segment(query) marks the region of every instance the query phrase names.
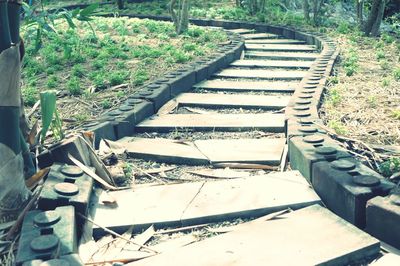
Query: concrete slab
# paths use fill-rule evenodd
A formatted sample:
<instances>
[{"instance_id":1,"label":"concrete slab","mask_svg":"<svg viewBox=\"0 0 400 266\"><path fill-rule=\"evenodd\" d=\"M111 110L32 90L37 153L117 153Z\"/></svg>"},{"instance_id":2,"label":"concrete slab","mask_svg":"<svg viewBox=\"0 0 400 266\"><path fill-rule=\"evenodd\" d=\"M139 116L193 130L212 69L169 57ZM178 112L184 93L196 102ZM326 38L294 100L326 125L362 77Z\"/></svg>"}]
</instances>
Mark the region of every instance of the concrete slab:
<instances>
[{"instance_id":1,"label":"concrete slab","mask_svg":"<svg viewBox=\"0 0 400 266\"><path fill-rule=\"evenodd\" d=\"M226 30L232 32L239 34L241 34L252 33L256 31L253 29L248 29L240 28L238 29L232 29Z\"/></svg>"},{"instance_id":2,"label":"concrete slab","mask_svg":"<svg viewBox=\"0 0 400 266\"><path fill-rule=\"evenodd\" d=\"M290 52L271 52L251 51L246 51L245 53L245 57L248 58L259 58L277 60L302 60L313 61L319 57L319 54L315 53L310 53Z\"/></svg>"},{"instance_id":3,"label":"concrete slab","mask_svg":"<svg viewBox=\"0 0 400 266\"><path fill-rule=\"evenodd\" d=\"M302 68L306 69L310 68L313 63L314 62L308 61L296 61L290 60L292 61L284 60L238 60L233 62L230 66L237 67L257 67L266 68L270 67L285 68Z\"/></svg>"},{"instance_id":4,"label":"concrete slab","mask_svg":"<svg viewBox=\"0 0 400 266\"><path fill-rule=\"evenodd\" d=\"M193 86L196 88L219 91L233 91L237 92L244 91L255 91L276 92L294 92L299 83L295 82L282 82L260 81L241 81L219 80L208 80L197 84Z\"/></svg>"},{"instance_id":5,"label":"concrete slab","mask_svg":"<svg viewBox=\"0 0 400 266\"><path fill-rule=\"evenodd\" d=\"M300 80L307 75L307 71L284 71L270 70L238 69L227 68L218 73L215 74L215 76L223 78L250 78L276 80Z\"/></svg>"},{"instance_id":6,"label":"concrete slab","mask_svg":"<svg viewBox=\"0 0 400 266\"><path fill-rule=\"evenodd\" d=\"M375 266L396 266L400 265L400 256L392 253L389 253L380 258L376 261L368 265Z\"/></svg>"},{"instance_id":7,"label":"concrete slab","mask_svg":"<svg viewBox=\"0 0 400 266\"><path fill-rule=\"evenodd\" d=\"M206 265L210 266L273 265L346 265L356 262L370 256L376 256L379 252L379 241L346 222L321 206L315 205L281 216L277 219L253 224L245 225L234 231L204 240L173 251L140 261L132 265L138 266L151 265L172 265L177 266L182 265L201 266Z\"/></svg>"},{"instance_id":8,"label":"concrete slab","mask_svg":"<svg viewBox=\"0 0 400 266\"><path fill-rule=\"evenodd\" d=\"M264 164L273 165L279 165L281 160L282 155L286 140L285 138L273 139L261 138L263 139L250 139L216 140L198 140L194 142L196 146L200 151L203 154L213 163L226 163L230 162L243 163Z\"/></svg>"},{"instance_id":9,"label":"concrete slab","mask_svg":"<svg viewBox=\"0 0 400 266\"><path fill-rule=\"evenodd\" d=\"M184 211L203 185L203 182L197 182L195 183L187 183L176 185L162 185L136 189L135 191L131 190L108 192L109 195L117 200L118 206L109 206L99 203L95 208L94 221L98 224L121 233L126 231L131 226L135 224L134 231L148 228L153 223L155 227L166 226L176 226L180 225L180 219ZM98 235L103 233L103 229L94 226L94 234Z\"/></svg>"},{"instance_id":10,"label":"concrete slab","mask_svg":"<svg viewBox=\"0 0 400 266\"><path fill-rule=\"evenodd\" d=\"M296 171L281 173L274 173L262 176L214 182L206 182L198 194L190 204L182 216L182 225L188 225L215 222L242 217L257 217L289 208L293 209L297 209L320 203L320 199L304 179L300 173Z\"/></svg>"},{"instance_id":11,"label":"concrete slab","mask_svg":"<svg viewBox=\"0 0 400 266\"><path fill-rule=\"evenodd\" d=\"M147 131L158 132L167 132L178 129L207 130L239 131L256 129L265 130L272 132L284 132L284 124L285 114L271 114L267 113L265 114L185 114L172 114L160 116L154 116L144 121L135 127L136 132L143 132Z\"/></svg>"},{"instance_id":12,"label":"concrete slab","mask_svg":"<svg viewBox=\"0 0 400 266\"><path fill-rule=\"evenodd\" d=\"M242 34L242 35L246 40L251 39L273 39L278 37L278 35L267 33L251 33L249 34Z\"/></svg>"},{"instance_id":13,"label":"concrete slab","mask_svg":"<svg viewBox=\"0 0 400 266\"><path fill-rule=\"evenodd\" d=\"M180 106L189 106L206 107L213 108L217 107L234 108L259 108L268 110L281 109L287 106L291 97L285 96L275 96L253 95L228 94L206 93L184 93L179 95L176 99Z\"/></svg>"},{"instance_id":14,"label":"concrete slab","mask_svg":"<svg viewBox=\"0 0 400 266\"><path fill-rule=\"evenodd\" d=\"M317 51L316 47L313 45L306 45L286 44L252 44L246 43L244 47L248 50L273 51L277 51L296 52L312 52Z\"/></svg>"},{"instance_id":15,"label":"concrete slab","mask_svg":"<svg viewBox=\"0 0 400 266\"><path fill-rule=\"evenodd\" d=\"M254 40L246 40L245 43L248 44L305 44L305 41L290 39L256 39Z\"/></svg>"},{"instance_id":16,"label":"concrete slab","mask_svg":"<svg viewBox=\"0 0 400 266\"><path fill-rule=\"evenodd\" d=\"M126 139L117 141L125 147L130 157L159 162L177 164L200 165L209 164L208 159L191 143L180 143L173 140L157 138L158 139L140 138L132 138Z\"/></svg>"}]
</instances>

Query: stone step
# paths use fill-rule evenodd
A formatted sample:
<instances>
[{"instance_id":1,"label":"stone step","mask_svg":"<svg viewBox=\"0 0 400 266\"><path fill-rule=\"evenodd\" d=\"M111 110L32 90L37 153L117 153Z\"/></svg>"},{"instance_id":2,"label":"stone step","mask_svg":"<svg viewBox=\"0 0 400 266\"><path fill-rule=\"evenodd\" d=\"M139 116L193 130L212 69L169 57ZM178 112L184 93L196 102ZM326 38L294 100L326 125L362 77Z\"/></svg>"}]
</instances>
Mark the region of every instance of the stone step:
<instances>
[{"instance_id":1,"label":"stone step","mask_svg":"<svg viewBox=\"0 0 400 266\"><path fill-rule=\"evenodd\" d=\"M136 266L170 265L178 266L189 265L193 266L214 265L222 266L267 265L362 265L367 265L366 258L379 256L380 244L378 240L370 236L359 229L343 220L325 208L318 205L315 205L286 214L281 215L277 218L272 220L249 222L238 226L233 231L206 239L171 251L136 262ZM240 201L244 199L238 195L240 204L245 203ZM211 195L207 200L213 199ZM282 192L287 194L292 192Z\"/></svg>"},{"instance_id":2,"label":"stone step","mask_svg":"<svg viewBox=\"0 0 400 266\"><path fill-rule=\"evenodd\" d=\"M253 29L248 29L241 28L237 29L230 29L227 31L233 32L239 34L255 33L254 32L256 31Z\"/></svg>"},{"instance_id":3,"label":"stone step","mask_svg":"<svg viewBox=\"0 0 400 266\"><path fill-rule=\"evenodd\" d=\"M294 52L312 52L317 51L316 47L313 45L302 45L282 44L247 44L249 43L245 44L245 48L248 50L269 51L275 51Z\"/></svg>"},{"instance_id":4,"label":"stone step","mask_svg":"<svg viewBox=\"0 0 400 266\"><path fill-rule=\"evenodd\" d=\"M296 61L274 60L236 60L229 66L238 67L250 67L271 68L299 68L306 69L310 68L313 63L312 61Z\"/></svg>"},{"instance_id":5,"label":"stone step","mask_svg":"<svg viewBox=\"0 0 400 266\"><path fill-rule=\"evenodd\" d=\"M290 208L296 209L314 204L320 203L320 199L297 170L292 172L278 173L229 180L154 186L121 191L109 192L109 196L118 200L118 206L103 205L100 201L97 205L94 221L98 224L121 233L132 226L138 231L151 225L157 228L168 226L192 225L210 222L216 222L234 218L258 217L279 210ZM94 226L94 235L105 234L102 229Z\"/></svg>"},{"instance_id":6,"label":"stone step","mask_svg":"<svg viewBox=\"0 0 400 266\"><path fill-rule=\"evenodd\" d=\"M260 108L269 110L280 109L286 107L289 101L290 97L284 96L275 96L253 95L227 94L207 93L184 93L177 96L176 100L180 106L192 106L213 108L217 107L226 108Z\"/></svg>"},{"instance_id":7,"label":"stone step","mask_svg":"<svg viewBox=\"0 0 400 266\"><path fill-rule=\"evenodd\" d=\"M273 132L284 132L284 114L271 114L267 113L265 114L185 114L171 114L159 116L156 115L144 121L136 126L136 132L144 132L148 131L155 132L168 132L180 129L200 131L241 131L258 129Z\"/></svg>"},{"instance_id":8,"label":"stone step","mask_svg":"<svg viewBox=\"0 0 400 266\"><path fill-rule=\"evenodd\" d=\"M250 51L246 51L245 53L245 57L248 58L258 58L276 60L296 60L313 61L319 57L319 54L313 53L306 53L286 52L270 52Z\"/></svg>"},{"instance_id":9,"label":"stone step","mask_svg":"<svg viewBox=\"0 0 400 266\"><path fill-rule=\"evenodd\" d=\"M305 41L290 39L264 39L266 40L260 39L256 39L252 40L247 40L246 39L245 44L305 44Z\"/></svg>"},{"instance_id":10,"label":"stone step","mask_svg":"<svg viewBox=\"0 0 400 266\"><path fill-rule=\"evenodd\" d=\"M290 71L268 70L261 70L237 69L227 68L218 73L214 74L214 76L222 78L251 78L260 79L281 80L300 80L307 75L307 71Z\"/></svg>"},{"instance_id":11,"label":"stone step","mask_svg":"<svg viewBox=\"0 0 400 266\"><path fill-rule=\"evenodd\" d=\"M246 39L244 40L253 39L273 39L278 38L278 35L267 33L252 33L248 34L242 34L242 36Z\"/></svg>"},{"instance_id":12,"label":"stone step","mask_svg":"<svg viewBox=\"0 0 400 266\"><path fill-rule=\"evenodd\" d=\"M254 91L277 92L281 93L284 92L294 92L296 87L299 85L295 82L282 82L260 81L241 81L219 80L207 80L197 84L193 86L196 88L219 91L232 91L239 92Z\"/></svg>"}]
</instances>

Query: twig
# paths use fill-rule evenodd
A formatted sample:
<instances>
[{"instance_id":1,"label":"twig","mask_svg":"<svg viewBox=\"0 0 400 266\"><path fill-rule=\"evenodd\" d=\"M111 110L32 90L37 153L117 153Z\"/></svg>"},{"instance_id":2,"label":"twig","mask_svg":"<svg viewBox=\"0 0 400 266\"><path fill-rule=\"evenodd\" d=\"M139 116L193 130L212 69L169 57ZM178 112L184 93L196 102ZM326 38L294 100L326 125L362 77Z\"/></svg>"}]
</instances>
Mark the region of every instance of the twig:
<instances>
[{"instance_id":1,"label":"twig","mask_svg":"<svg viewBox=\"0 0 400 266\"><path fill-rule=\"evenodd\" d=\"M123 236L105 227L98 224L91 219L87 217L80 213L77 213L77 215L86 220L90 222L94 225L99 227L105 231L106 232L114 236L124 240L130 243L138 246L142 248L152 252L158 254L159 252L148 247L144 245L139 244L135 242L130 239Z\"/></svg>"},{"instance_id":2,"label":"twig","mask_svg":"<svg viewBox=\"0 0 400 266\"><path fill-rule=\"evenodd\" d=\"M40 186L34 193L31 199L27 205L25 207L21 213L13 226L11 227L6 236L7 241L8 240L12 239L12 237L14 234L19 228L26 214L33 206L36 202L39 197L41 192L43 188L43 186Z\"/></svg>"},{"instance_id":3,"label":"twig","mask_svg":"<svg viewBox=\"0 0 400 266\"><path fill-rule=\"evenodd\" d=\"M156 235L167 234L175 233L179 232L188 231L194 229L200 229L206 227L210 225L209 223L205 224L204 224L189 226L177 228L166 230L156 232Z\"/></svg>"},{"instance_id":4,"label":"twig","mask_svg":"<svg viewBox=\"0 0 400 266\"><path fill-rule=\"evenodd\" d=\"M29 119L35 112L38 107L39 107L40 103L39 99L34 105L30 111L27 115L26 117Z\"/></svg>"},{"instance_id":5,"label":"twig","mask_svg":"<svg viewBox=\"0 0 400 266\"><path fill-rule=\"evenodd\" d=\"M152 175L146 172L146 171L139 168L132 164L129 165L132 166L135 170L139 171L143 174L151 178L159 181L165 184L166 184L168 183L164 181L159 178Z\"/></svg>"}]
</instances>

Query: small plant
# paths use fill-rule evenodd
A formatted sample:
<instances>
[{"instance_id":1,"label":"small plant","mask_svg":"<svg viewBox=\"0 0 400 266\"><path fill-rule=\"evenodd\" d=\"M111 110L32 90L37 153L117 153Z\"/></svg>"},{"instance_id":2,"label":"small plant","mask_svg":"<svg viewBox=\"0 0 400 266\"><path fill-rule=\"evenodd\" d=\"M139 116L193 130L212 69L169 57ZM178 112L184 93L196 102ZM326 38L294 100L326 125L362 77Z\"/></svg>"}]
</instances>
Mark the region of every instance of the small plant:
<instances>
[{"instance_id":1,"label":"small plant","mask_svg":"<svg viewBox=\"0 0 400 266\"><path fill-rule=\"evenodd\" d=\"M392 36L386 33L384 33L383 35L382 33L381 40L387 44L390 44L394 42L395 40L396 39Z\"/></svg>"},{"instance_id":2,"label":"small plant","mask_svg":"<svg viewBox=\"0 0 400 266\"><path fill-rule=\"evenodd\" d=\"M80 81L78 78L74 77L67 82L67 88L71 95L78 95L82 94L82 90L81 86Z\"/></svg>"},{"instance_id":3,"label":"small plant","mask_svg":"<svg viewBox=\"0 0 400 266\"><path fill-rule=\"evenodd\" d=\"M338 30L336 31L342 34L348 34L350 32L350 28L349 24L342 21L338 26L336 30Z\"/></svg>"},{"instance_id":4,"label":"small plant","mask_svg":"<svg viewBox=\"0 0 400 266\"><path fill-rule=\"evenodd\" d=\"M78 64L76 66L75 64L72 68L72 75L75 77L79 77L79 78L84 76L84 70L82 66L83 65Z\"/></svg>"},{"instance_id":5,"label":"small plant","mask_svg":"<svg viewBox=\"0 0 400 266\"><path fill-rule=\"evenodd\" d=\"M32 106L37 102L39 98L38 95L38 91L36 88L32 87L27 87L22 89L22 93L24 101L24 105L25 104L28 106Z\"/></svg>"},{"instance_id":6,"label":"small plant","mask_svg":"<svg viewBox=\"0 0 400 266\"><path fill-rule=\"evenodd\" d=\"M359 66L358 65L359 55L358 57L357 51L353 48L351 48L345 58L344 62L344 66L345 72L347 76L351 76L355 74L357 71Z\"/></svg>"},{"instance_id":7,"label":"small plant","mask_svg":"<svg viewBox=\"0 0 400 266\"><path fill-rule=\"evenodd\" d=\"M77 121L78 122L80 123L86 121L89 117L88 115L83 113L78 113L80 114L76 114L74 117Z\"/></svg>"},{"instance_id":8,"label":"small plant","mask_svg":"<svg viewBox=\"0 0 400 266\"><path fill-rule=\"evenodd\" d=\"M339 77L337 76L331 76L327 78L327 81L329 85L334 85L339 83Z\"/></svg>"},{"instance_id":9,"label":"small plant","mask_svg":"<svg viewBox=\"0 0 400 266\"><path fill-rule=\"evenodd\" d=\"M149 77L147 71L143 69L138 69L133 75L133 84L137 86L145 84L143 83L149 79Z\"/></svg>"},{"instance_id":10,"label":"small plant","mask_svg":"<svg viewBox=\"0 0 400 266\"><path fill-rule=\"evenodd\" d=\"M329 90L328 95L328 102L333 105L331 106L336 106L342 101L342 97L338 89L337 88L333 88Z\"/></svg>"},{"instance_id":11,"label":"small plant","mask_svg":"<svg viewBox=\"0 0 400 266\"><path fill-rule=\"evenodd\" d=\"M55 91L45 91L40 93L41 117L42 122L41 139L42 146L43 145L48 131L51 127L54 137L58 140L62 140L64 137L62 126L62 121L59 116L56 106L56 101L57 97Z\"/></svg>"},{"instance_id":12,"label":"small plant","mask_svg":"<svg viewBox=\"0 0 400 266\"><path fill-rule=\"evenodd\" d=\"M370 107L374 108L377 107L377 102L378 104L377 97L373 95L369 96L367 99L367 103L368 103Z\"/></svg>"},{"instance_id":13,"label":"small plant","mask_svg":"<svg viewBox=\"0 0 400 266\"><path fill-rule=\"evenodd\" d=\"M394 69L393 74L394 77L396 81L400 81L400 67L398 67Z\"/></svg>"},{"instance_id":14,"label":"small plant","mask_svg":"<svg viewBox=\"0 0 400 266\"><path fill-rule=\"evenodd\" d=\"M380 50L377 51L376 56L377 60L385 59L385 52L384 51L380 49Z\"/></svg>"},{"instance_id":15,"label":"small plant","mask_svg":"<svg viewBox=\"0 0 400 266\"><path fill-rule=\"evenodd\" d=\"M388 87L389 86L391 82L389 78L383 78L382 81L382 86L384 87Z\"/></svg>"},{"instance_id":16,"label":"small plant","mask_svg":"<svg viewBox=\"0 0 400 266\"><path fill-rule=\"evenodd\" d=\"M388 70L390 69L390 65L388 61L387 60L383 60L380 62L380 66L382 70Z\"/></svg>"},{"instance_id":17,"label":"small plant","mask_svg":"<svg viewBox=\"0 0 400 266\"><path fill-rule=\"evenodd\" d=\"M400 109L395 109L397 110L392 110L391 116L395 119L398 120L400 120Z\"/></svg>"},{"instance_id":18,"label":"small plant","mask_svg":"<svg viewBox=\"0 0 400 266\"><path fill-rule=\"evenodd\" d=\"M104 99L101 103L102 108L105 109L110 109L112 105L110 101L108 99Z\"/></svg>"},{"instance_id":19,"label":"small plant","mask_svg":"<svg viewBox=\"0 0 400 266\"><path fill-rule=\"evenodd\" d=\"M54 88L56 88L58 84L58 80L57 76L53 75L51 77L50 75L47 81L47 87L51 89Z\"/></svg>"},{"instance_id":20,"label":"small plant","mask_svg":"<svg viewBox=\"0 0 400 266\"><path fill-rule=\"evenodd\" d=\"M395 173L400 172L400 157L393 157L388 160L384 162L379 165L379 170L382 175L386 177L389 177Z\"/></svg>"},{"instance_id":21,"label":"small plant","mask_svg":"<svg viewBox=\"0 0 400 266\"><path fill-rule=\"evenodd\" d=\"M337 134L341 135L345 135L347 134L347 130L345 126L339 121L335 120L331 120L330 122L329 120L328 126L334 130Z\"/></svg>"},{"instance_id":22,"label":"small plant","mask_svg":"<svg viewBox=\"0 0 400 266\"><path fill-rule=\"evenodd\" d=\"M127 78L129 75L130 74L126 71L114 71L116 72L112 72L109 77L110 85L113 86L122 84Z\"/></svg>"}]
</instances>

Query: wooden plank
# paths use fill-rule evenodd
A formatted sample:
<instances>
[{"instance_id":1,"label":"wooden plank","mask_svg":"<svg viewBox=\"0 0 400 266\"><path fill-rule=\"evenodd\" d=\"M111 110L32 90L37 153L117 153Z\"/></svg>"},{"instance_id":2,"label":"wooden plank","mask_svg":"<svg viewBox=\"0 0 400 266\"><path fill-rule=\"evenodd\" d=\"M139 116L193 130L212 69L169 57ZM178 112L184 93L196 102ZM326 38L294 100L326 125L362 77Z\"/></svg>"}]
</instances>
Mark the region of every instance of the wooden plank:
<instances>
[{"instance_id":1,"label":"wooden plank","mask_svg":"<svg viewBox=\"0 0 400 266\"><path fill-rule=\"evenodd\" d=\"M245 43L248 44L305 44L305 41L290 39L256 39L254 40L246 40Z\"/></svg>"},{"instance_id":2,"label":"wooden plank","mask_svg":"<svg viewBox=\"0 0 400 266\"><path fill-rule=\"evenodd\" d=\"M144 121L136 126L137 132L144 132L148 131L157 132L169 132L178 129L191 129L196 131L200 130L207 131L238 131L258 129L273 132L283 132L284 128L284 114L268 114L212 114L208 115L196 114L174 114L159 116L154 116L149 119Z\"/></svg>"},{"instance_id":3,"label":"wooden plank","mask_svg":"<svg viewBox=\"0 0 400 266\"><path fill-rule=\"evenodd\" d=\"M315 46L313 45L303 45L283 44L245 44L245 48L248 50L272 51L276 51L297 52L308 52L315 51L317 50Z\"/></svg>"},{"instance_id":4,"label":"wooden plank","mask_svg":"<svg viewBox=\"0 0 400 266\"><path fill-rule=\"evenodd\" d=\"M252 60L246 59L248 60L237 60L233 62L230 66L237 67L247 67L274 68L299 68L306 69L310 68L313 63L314 62L308 61L301 61L273 60Z\"/></svg>"},{"instance_id":5,"label":"wooden plank","mask_svg":"<svg viewBox=\"0 0 400 266\"><path fill-rule=\"evenodd\" d=\"M293 52L270 52L250 51L246 51L245 53L245 57L248 58L259 58L277 60L302 60L313 61L319 57L319 54L315 53L303 53L297 52L299 53Z\"/></svg>"},{"instance_id":6,"label":"wooden plank","mask_svg":"<svg viewBox=\"0 0 400 266\"><path fill-rule=\"evenodd\" d=\"M260 81L242 81L220 80L207 80L197 84L193 86L196 88L219 91L234 91L238 92L245 91L255 91L276 92L294 92L296 87L299 85L295 82L282 82Z\"/></svg>"},{"instance_id":7,"label":"wooden plank","mask_svg":"<svg viewBox=\"0 0 400 266\"><path fill-rule=\"evenodd\" d=\"M216 77L227 78L253 78L258 79L281 80L300 80L306 76L307 72L305 71L297 71L293 70L289 71L269 70L261 70L237 69L227 68L218 73L214 74Z\"/></svg>"},{"instance_id":8,"label":"wooden plank","mask_svg":"<svg viewBox=\"0 0 400 266\"><path fill-rule=\"evenodd\" d=\"M281 109L287 106L289 101L290 97L286 96L275 96L253 95L227 94L205 93L184 93L179 95L176 99L180 106L187 106L208 107L243 108L259 108L271 110L277 109Z\"/></svg>"},{"instance_id":9,"label":"wooden plank","mask_svg":"<svg viewBox=\"0 0 400 266\"><path fill-rule=\"evenodd\" d=\"M164 265L182 266L187 265L195 266L212 265L224 266L261 265L353 265L365 260L365 258L378 256L380 249L379 241L340 218L325 208L318 205L314 205L297 211L282 215L278 219L257 223L249 223L232 232L209 238L179 249L137 262L131 266Z\"/></svg>"},{"instance_id":10,"label":"wooden plank","mask_svg":"<svg viewBox=\"0 0 400 266\"><path fill-rule=\"evenodd\" d=\"M126 149L130 157L153 161L168 163L178 164L201 165L208 164L209 162L207 158L202 154L198 150L195 146L190 143L180 143L173 140L157 138L158 139L136 138L130 138L129 140L125 139L122 141L118 141L118 143L123 145Z\"/></svg>"},{"instance_id":11,"label":"wooden plank","mask_svg":"<svg viewBox=\"0 0 400 266\"><path fill-rule=\"evenodd\" d=\"M165 226L180 226L181 216L188 205L199 192L204 182L193 182L191 183L185 183L177 185L167 185L146 187L133 190L125 190L113 192L109 192L109 195L118 200L118 206L114 207L105 205L98 201L94 200L98 204L93 208L95 209L94 220L96 223L115 231L121 233L125 231L133 225L136 232L146 229L152 224L156 228L161 228ZM99 235L104 233L102 228L94 226L93 230L95 235Z\"/></svg>"},{"instance_id":12,"label":"wooden plank","mask_svg":"<svg viewBox=\"0 0 400 266\"><path fill-rule=\"evenodd\" d=\"M272 165L279 165L280 163L286 140L285 138L270 139L266 138L259 139L231 139L223 140L199 140L195 141L195 145L200 151L203 154L213 163L231 163L229 162L238 163L263 164Z\"/></svg>"},{"instance_id":13,"label":"wooden plank","mask_svg":"<svg viewBox=\"0 0 400 266\"><path fill-rule=\"evenodd\" d=\"M242 35L246 40L251 39L273 39L278 37L278 35L267 33L252 33L250 34L242 34Z\"/></svg>"},{"instance_id":14,"label":"wooden plank","mask_svg":"<svg viewBox=\"0 0 400 266\"><path fill-rule=\"evenodd\" d=\"M248 29L241 28L237 29L232 29L226 30L232 32L239 34L253 33L256 31L253 29Z\"/></svg>"}]
</instances>

